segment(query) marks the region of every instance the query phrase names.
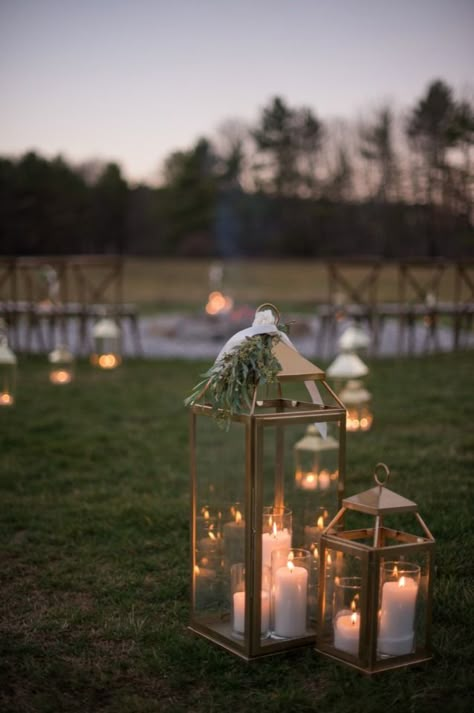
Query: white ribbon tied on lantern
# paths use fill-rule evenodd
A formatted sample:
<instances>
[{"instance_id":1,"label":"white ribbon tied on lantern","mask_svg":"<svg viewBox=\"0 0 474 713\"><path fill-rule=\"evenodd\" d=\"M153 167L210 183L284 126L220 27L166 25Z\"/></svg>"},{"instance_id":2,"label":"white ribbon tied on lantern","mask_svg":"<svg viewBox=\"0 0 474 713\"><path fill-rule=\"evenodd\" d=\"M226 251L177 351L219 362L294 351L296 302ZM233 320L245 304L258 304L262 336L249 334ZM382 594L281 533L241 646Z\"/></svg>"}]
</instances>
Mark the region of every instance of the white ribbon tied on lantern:
<instances>
[{"instance_id":1,"label":"white ribbon tied on lantern","mask_svg":"<svg viewBox=\"0 0 474 713\"><path fill-rule=\"evenodd\" d=\"M291 348L297 351L294 345L285 333L279 330L275 322L275 316L271 310L256 311L256 314L252 326L236 333L228 340L220 351L216 359L216 363L220 361L223 357L241 344L246 339L261 334L278 335L282 342ZM305 381L304 383L313 403L323 406L323 401L316 385L313 381ZM317 423L315 424L323 438L327 437L327 423Z\"/></svg>"}]
</instances>

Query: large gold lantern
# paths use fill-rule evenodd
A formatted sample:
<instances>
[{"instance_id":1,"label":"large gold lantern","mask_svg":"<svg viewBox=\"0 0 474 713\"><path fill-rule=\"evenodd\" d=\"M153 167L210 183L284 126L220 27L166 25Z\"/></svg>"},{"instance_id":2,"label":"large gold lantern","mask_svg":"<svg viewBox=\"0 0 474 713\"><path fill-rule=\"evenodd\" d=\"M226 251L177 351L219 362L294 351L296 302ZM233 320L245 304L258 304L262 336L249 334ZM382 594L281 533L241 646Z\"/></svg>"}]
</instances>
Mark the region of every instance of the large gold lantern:
<instances>
[{"instance_id":1,"label":"large gold lantern","mask_svg":"<svg viewBox=\"0 0 474 713\"><path fill-rule=\"evenodd\" d=\"M375 470L376 487L357 495L344 499L342 508L320 537L320 562L317 651L369 674L425 661L431 657L430 649L434 539L419 513L415 503L389 490L377 474L383 468L388 479L389 473L387 465L379 463ZM406 530L406 521L414 516L417 524L417 533ZM348 529L351 518L356 519L355 527ZM360 522L370 518L372 523ZM344 518L344 528L339 528Z\"/></svg>"},{"instance_id":2,"label":"large gold lantern","mask_svg":"<svg viewBox=\"0 0 474 713\"><path fill-rule=\"evenodd\" d=\"M7 329L5 321L1 318L0 323L0 407L9 406L13 406L15 399L16 377L16 370L17 360L15 355L8 345Z\"/></svg>"},{"instance_id":3,"label":"large gold lantern","mask_svg":"<svg viewBox=\"0 0 474 713\"><path fill-rule=\"evenodd\" d=\"M312 498L314 491L302 489L295 484L294 461L295 445L309 426L315 426L322 439L330 438L334 457L333 478L328 485L328 503L336 513L343 493L345 448L345 409L325 381L324 372L301 355L278 327L278 312L272 305L263 305L257 312L253 327L238 333L226 345L192 399L190 441L192 494L191 521L191 630L248 660L316 642L315 606L316 576L314 555L307 543L307 528L317 521L317 509ZM238 409L231 412L216 407L216 398L235 372L237 376L226 393L231 400L234 389L240 390L239 377L248 378L247 389ZM245 358L263 345L269 350L250 367ZM269 378L267 365L276 364L274 379ZM226 419L223 428L216 422L216 417Z\"/></svg>"},{"instance_id":4,"label":"large gold lantern","mask_svg":"<svg viewBox=\"0 0 474 713\"><path fill-rule=\"evenodd\" d=\"M93 352L91 356L91 363L105 370L110 370L115 368L121 364L121 331L115 320L107 317L103 317L94 325L92 330L93 344Z\"/></svg>"},{"instance_id":5,"label":"large gold lantern","mask_svg":"<svg viewBox=\"0 0 474 713\"><path fill-rule=\"evenodd\" d=\"M49 377L51 383L57 385L63 385L68 384L74 379L74 357L72 353L66 345L59 345L47 356L50 364Z\"/></svg>"}]
</instances>

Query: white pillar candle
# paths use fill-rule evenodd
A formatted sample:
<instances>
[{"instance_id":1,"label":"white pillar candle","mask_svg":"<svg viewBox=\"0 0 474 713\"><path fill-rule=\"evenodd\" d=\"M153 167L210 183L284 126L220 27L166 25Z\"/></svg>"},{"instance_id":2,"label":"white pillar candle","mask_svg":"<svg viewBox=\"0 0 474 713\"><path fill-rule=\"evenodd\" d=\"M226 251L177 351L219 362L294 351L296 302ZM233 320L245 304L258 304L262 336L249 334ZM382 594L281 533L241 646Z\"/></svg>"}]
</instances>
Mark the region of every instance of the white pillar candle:
<instances>
[{"instance_id":1,"label":"white pillar candle","mask_svg":"<svg viewBox=\"0 0 474 713\"><path fill-rule=\"evenodd\" d=\"M352 612L349 610L341 610L336 617L334 624L334 644L335 648L353 655L358 655L359 648L360 628L360 615L356 612Z\"/></svg>"},{"instance_id":2,"label":"white pillar candle","mask_svg":"<svg viewBox=\"0 0 474 713\"><path fill-rule=\"evenodd\" d=\"M274 550L279 549L287 548L289 552L291 545L291 533L286 528L283 530L277 530L275 525L272 533L262 533L262 567L267 566L271 568L271 555Z\"/></svg>"},{"instance_id":3,"label":"white pillar candle","mask_svg":"<svg viewBox=\"0 0 474 713\"><path fill-rule=\"evenodd\" d=\"M306 635L307 605L307 593L308 573L305 567L295 566L290 560L287 566L280 567L274 575L274 600L275 614L274 631L275 635L287 638L302 636Z\"/></svg>"},{"instance_id":4,"label":"white pillar candle","mask_svg":"<svg viewBox=\"0 0 474 713\"><path fill-rule=\"evenodd\" d=\"M381 654L394 655L404 655L412 652L414 639L414 620L418 585L411 577L401 576L398 581L385 582L382 589L382 600L380 616L378 643L378 649Z\"/></svg>"},{"instance_id":5,"label":"white pillar candle","mask_svg":"<svg viewBox=\"0 0 474 713\"><path fill-rule=\"evenodd\" d=\"M245 631L245 591L240 591L233 594L233 629L236 633L244 635ZM261 591L261 634L266 634L269 628L270 606L270 600L269 593L265 591Z\"/></svg>"}]
</instances>

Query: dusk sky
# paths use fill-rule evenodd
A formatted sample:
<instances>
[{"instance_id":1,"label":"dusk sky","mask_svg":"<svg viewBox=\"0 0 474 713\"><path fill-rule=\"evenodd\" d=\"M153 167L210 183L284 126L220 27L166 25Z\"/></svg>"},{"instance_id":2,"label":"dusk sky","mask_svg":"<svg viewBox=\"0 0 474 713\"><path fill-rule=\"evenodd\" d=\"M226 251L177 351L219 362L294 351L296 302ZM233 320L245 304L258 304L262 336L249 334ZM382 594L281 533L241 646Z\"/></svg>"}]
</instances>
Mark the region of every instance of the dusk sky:
<instances>
[{"instance_id":1,"label":"dusk sky","mask_svg":"<svg viewBox=\"0 0 474 713\"><path fill-rule=\"evenodd\" d=\"M283 96L291 106L310 106L319 118L354 118L387 99L398 109L409 108L422 94L431 80L442 77L459 94L474 94L474 0L30 0L0 0L0 89L3 106L0 115L0 155L16 156L33 149L49 158L60 153L73 164L94 158L118 161L129 180L156 180L161 161L174 150L189 148L201 134L211 137L224 120L234 118L255 122L263 106L275 95Z\"/></svg>"}]
</instances>

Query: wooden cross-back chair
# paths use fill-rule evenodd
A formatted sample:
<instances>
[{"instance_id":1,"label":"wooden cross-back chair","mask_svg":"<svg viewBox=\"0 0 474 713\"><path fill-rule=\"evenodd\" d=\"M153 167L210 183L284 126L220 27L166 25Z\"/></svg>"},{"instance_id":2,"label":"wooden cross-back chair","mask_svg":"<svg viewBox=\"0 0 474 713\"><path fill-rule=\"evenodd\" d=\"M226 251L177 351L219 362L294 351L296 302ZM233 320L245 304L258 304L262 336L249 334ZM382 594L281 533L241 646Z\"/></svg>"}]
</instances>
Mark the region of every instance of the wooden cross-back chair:
<instances>
[{"instance_id":1,"label":"wooden cross-back chair","mask_svg":"<svg viewBox=\"0 0 474 713\"><path fill-rule=\"evenodd\" d=\"M124 303L123 283L124 273L124 264L122 256L82 256L70 259L70 269L72 273L74 284L73 288L75 298L80 306L79 314L79 349L84 353L88 353L92 345L91 330L93 323L102 316L108 316L115 319L122 324L128 324L136 351L143 353L140 336L137 313L134 305Z\"/></svg>"},{"instance_id":2,"label":"wooden cross-back chair","mask_svg":"<svg viewBox=\"0 0 474 713\"><path fill-rule=\"evenodd\" d=\"M15 279L17 296L16 307L18 334L17 340L18 348L28 351L33 349L35 340L40 351L52 350L58 342L67 343L67 327L65 309L68 299L68 284L67 259L62 257L39 257L17 258L15 269L16 275Z\"/></svg>"},{"instance_id":3,"label":"wooden cross-back chair","mask_svg":"<svg viewBox=\"0 0 474 713\"><path fill-rule=\"evenodd\" d=\"M327 275L327 303L319 306L318 313L320 320L317 348L319 353L325 352L325 347L333 345L337 335L337 326L340 321L347 318L366 323L372 334L375 328L375 322L378 293L379 276L382 263L378 258L360 258L351 260L345 259L329 261L326 265Z\"/></svg>"},{"instance_id":4,"label":"wooden cross-back chair","mask_svg":"<svg viewBox=\"0 0 474 713\"><path fill-rule=\"evenodd\" d=\"M17 312L16 308L17 302L16 260L14 257L13 257L2 257L0 260L0 316L5 322L8 332L9 343L16 349L18 336Z\"/></svg>"},{"instance_id":5,"label":"wooden cross-back chair","mask_svg":"<svg viewBox=\"0 0 474 713\"><path fill-rule=\"evenodd\" d=\"M461 338L464 330L466 335L472 330L472 326L474 313L474 260L465 260L456 264L455 269L454 294L453 337L453 348L458 349L461 345Z\"/></svg>"},{"instance_id":6,"label":"wooden cross-back chair","mask_svg":"<svg viewBox=\"0 0 474 713\"><path fill-rule=\"evenodd\" d=\"M423 260L400 261L398 275L398 304L399 308L398 349L400 354L403 350L406 342L407 351L411 353L416 349L416 328L421 323L425 328L424 340L422 348L426 350L431 344L435 349L439 349L438 327L441 309L440 298L441 283L446 271L447 265L444 260Z\"/></svg>"}]
</instances>

